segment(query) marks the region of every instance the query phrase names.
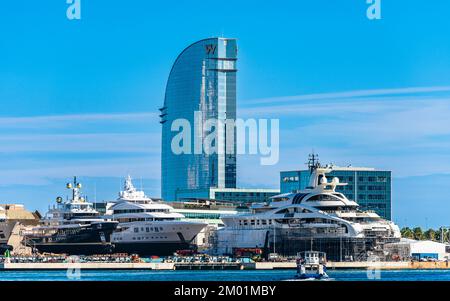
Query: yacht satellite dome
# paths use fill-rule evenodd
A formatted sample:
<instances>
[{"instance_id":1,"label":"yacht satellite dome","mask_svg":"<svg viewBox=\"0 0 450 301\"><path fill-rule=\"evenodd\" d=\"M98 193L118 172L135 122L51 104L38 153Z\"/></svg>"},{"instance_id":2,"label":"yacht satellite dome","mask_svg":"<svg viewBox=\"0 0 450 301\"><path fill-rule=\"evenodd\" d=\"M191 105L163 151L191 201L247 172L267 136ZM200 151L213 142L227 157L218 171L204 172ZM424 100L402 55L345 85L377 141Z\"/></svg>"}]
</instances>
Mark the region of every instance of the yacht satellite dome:
<instances>
[{"instance_id":1,"label":"yacht satellite dome","mask_svg":"<svg viewBox=\"0 0 450 301\"><path fill-rule=\"evenodd\" d=\"M320 181L322 185L323 184L326 184L327 182L327 178L324 176L323 176Z\"/></svg>"},{"instance_id":2,"label":"yacht satellite dome","mask_svg":"<svg viewBox=\"0 0 450 301\"><path fill-rule=\"evenodd\" d=\"M332 182L334 184L339 184L340 181L338 177L333 177Z\"/></svg>"}]
</instances>

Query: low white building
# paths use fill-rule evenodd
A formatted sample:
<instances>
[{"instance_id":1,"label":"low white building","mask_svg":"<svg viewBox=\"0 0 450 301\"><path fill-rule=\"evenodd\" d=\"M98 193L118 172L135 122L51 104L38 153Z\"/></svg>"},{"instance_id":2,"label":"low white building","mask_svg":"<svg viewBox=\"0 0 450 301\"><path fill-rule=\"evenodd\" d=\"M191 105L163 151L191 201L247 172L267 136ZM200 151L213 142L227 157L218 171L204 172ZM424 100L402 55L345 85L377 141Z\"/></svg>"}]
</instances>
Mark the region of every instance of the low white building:
<instances>
[{"instance_id":1,"label":"low white building","mask_svg":"<svg viewBox=\"0 0 450 301\"><path fill-rule=\"evenodd\" d=\"M431 258L439 260L450 260L450 247L449 245L433 241L426 240L422 241L415 240L402 238L400 242L391 244L385 246L385 250L389 252L394 255L398 254L402 258L407 257L414 258L418 260Z\"/></svg>"},{"instance_id":2,"label":"low white building","mask_svg":"<svg viewBox=\"0 0 450 301\"><path fill-rule=\"evenodd\" d=\"M422 241L410 240L410 250L411 256L418 259L427 258L435 258L439 260L446 260L450 259L449 246L445 244L437 242L426 240L427 241Z\"/></svg>"}]
</instances>

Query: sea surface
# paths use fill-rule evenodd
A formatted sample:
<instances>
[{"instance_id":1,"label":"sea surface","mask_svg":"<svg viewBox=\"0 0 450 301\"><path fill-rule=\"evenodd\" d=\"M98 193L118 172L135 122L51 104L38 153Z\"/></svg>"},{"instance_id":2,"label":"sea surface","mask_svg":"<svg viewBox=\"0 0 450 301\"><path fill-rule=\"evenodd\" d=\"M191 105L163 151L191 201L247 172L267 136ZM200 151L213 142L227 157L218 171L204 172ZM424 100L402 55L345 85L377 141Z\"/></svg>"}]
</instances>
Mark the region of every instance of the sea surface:
<instances>
[{"instance_id":1,"label":"sea surface","mask_svg":"<svg viewBox=\"0 0 450 301\"><path fill-rule=\"evenodd\" d=\"M67 271L63 270L45 271L3 271L0 271L0 281L107 281L212 281L281 281L293 279L296 270L256 270L234 271L160 271L138 270L95 270ZM328 270L328 275L336 281L450 281L450 270L402 270L398 271L392 270L378 271L356 270Z\"/></svg>"}]
</instances>

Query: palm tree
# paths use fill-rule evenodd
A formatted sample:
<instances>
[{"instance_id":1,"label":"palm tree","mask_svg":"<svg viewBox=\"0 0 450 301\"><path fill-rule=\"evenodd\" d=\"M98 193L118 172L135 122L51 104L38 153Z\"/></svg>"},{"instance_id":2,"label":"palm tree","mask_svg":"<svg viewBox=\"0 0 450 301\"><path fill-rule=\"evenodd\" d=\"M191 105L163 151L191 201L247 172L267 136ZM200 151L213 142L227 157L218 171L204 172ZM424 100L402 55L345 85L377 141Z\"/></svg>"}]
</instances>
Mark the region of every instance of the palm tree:
<instances>
[{"instance_id":1,"label":"palm tree","mask_svg":"<svg viewBox=\"0 0 450 301\"><path fill-rule=\"evenodd\" d=\"M423 232L421 228L422 227L416 227L413 229L414 239L419 240L423 240L424 237Z\"/></svg>"},{"instance_id":2,"label":"palm tree","mask_svg":"<svg viewBox=\"0 0 450 301\"><path fill-rule=\"evenodd\" d=\"M432 229L431 228L429 229L423 233L424 240L425 239L434 241L435 239L436 241L436 232Z\"/></svg>"},{"instance_id":3,"label":"palm tree","mask_svg":"<svg viewBox=\"0 0 450 301\"><path fill-rule=\"evenodd\" d=\"M403 238L414 239L414 234L412 230L408 227L405 227L401 229L401 235Z\"/></svg>"},{"instance_id":4,"label":"palm tree","mask_svg":"<svg viewBox=\"0 0 450 301\"><path fill-rule=\"evenodd\" d=\"M442 242L447 243L445 242L449 242L449 230L447 228L443 227L441 227L436 233L436 239L437 241L441 241L441 234L442 236Z\"/></svg>"}]
</instances>

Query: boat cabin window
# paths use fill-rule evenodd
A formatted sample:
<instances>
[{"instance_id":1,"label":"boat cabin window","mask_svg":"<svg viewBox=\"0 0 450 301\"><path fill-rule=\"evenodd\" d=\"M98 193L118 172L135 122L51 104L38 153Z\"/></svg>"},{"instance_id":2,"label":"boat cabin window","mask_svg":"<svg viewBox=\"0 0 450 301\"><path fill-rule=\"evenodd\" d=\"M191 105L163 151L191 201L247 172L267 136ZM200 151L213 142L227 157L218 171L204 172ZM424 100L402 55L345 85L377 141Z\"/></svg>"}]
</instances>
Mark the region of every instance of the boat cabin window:
<instances>
[{"instance_id":1,"label":"boat cabin window","mask_svg":"<svg viewBox=\"0 0 450 301\"><path fill-rule=\"evenodd\" d=\"M343 199L345 199L345 196L341 193L333 193L333 195Z\"/></svg>"},{"instance_id":2,"label":"boat cabin window","mask_svg":"<svg viewBox=\"0 0 450 301\"><path fill-rule=\"evenodd\" d=\"M272 202L278 202L287 201L290 199L287 197L280 197L278 198L272 198Z\"/></svg>"},{"instance_id":3,"label":"boat cabin window","mask_svg":"<svg viewBox=\"0 0 450 301\"><path fill-rule=\"evenodd\" d=\"M317 195L315 195L310 198L306 200L307 202L316 201L334 201L343 202L342 200L333 195L321 194Z\"/></svg>"},{"instance_id":4,"label":"boat cabin window","mask_svg":"<svg viewBox=\"0 0 450 301\"><path fill-rule=\"evenodd\" d=\"M114 215L115 214L130 213L136 213L153 212L158 212L167 213L171 212L167 209L119 209L117 210L113 210Z\"/></svg>"}]
</instances>

